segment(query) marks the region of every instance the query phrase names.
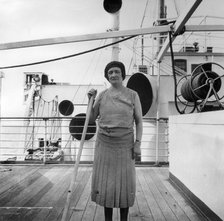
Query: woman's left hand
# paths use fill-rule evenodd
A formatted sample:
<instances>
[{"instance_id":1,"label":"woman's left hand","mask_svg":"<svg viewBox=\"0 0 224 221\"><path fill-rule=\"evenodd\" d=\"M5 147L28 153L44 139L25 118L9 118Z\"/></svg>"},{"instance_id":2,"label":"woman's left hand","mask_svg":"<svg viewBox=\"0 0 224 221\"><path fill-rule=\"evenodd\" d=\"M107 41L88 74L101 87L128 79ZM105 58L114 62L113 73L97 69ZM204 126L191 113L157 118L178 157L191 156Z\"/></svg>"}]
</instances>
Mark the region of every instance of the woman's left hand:
<instances>
[{"instance_id":1,"label":"woman's left hand","mask_svg":"<svg viewBox=\"0 0 224 221\"><path fill-rule=\"evenodd\" d=\"M139 156L141 155L141 150L140 145L141 147L141 142L137 141L135 141L133 151L133 157L132 155L133 159L135 159Z\"/></svg>"}]
</instances>

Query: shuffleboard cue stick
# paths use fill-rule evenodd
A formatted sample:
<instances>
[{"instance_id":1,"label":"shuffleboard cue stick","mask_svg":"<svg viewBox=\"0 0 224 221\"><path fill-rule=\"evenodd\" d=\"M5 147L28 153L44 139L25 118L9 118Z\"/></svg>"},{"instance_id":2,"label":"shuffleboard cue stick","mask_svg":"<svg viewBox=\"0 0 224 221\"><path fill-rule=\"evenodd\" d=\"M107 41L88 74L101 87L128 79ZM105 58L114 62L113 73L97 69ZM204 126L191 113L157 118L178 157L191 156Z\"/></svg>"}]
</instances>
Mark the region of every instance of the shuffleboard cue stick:
<instances>
[{"instance_id":1,"label":"shuffleboard cue stick","mask_svg":"<svg viewBox=\"0 0 224 221\"><path fill-rule=\"evenodd\" d=\"M91 96L87 109L85 122L84 124L84 128L83 130L81 139L78 154L77 159L74 166L74 171L72 174L72 176L66 200L66 203L64 208L62 217L61 221L65 221L67 220L68 210L69 210L72 193L75 185L75 182L78 170L80 160L82 153L82 151L85 139L87 129L89 121L91 110L93 103L93 96Z\"/></svg>"}]
</instances>

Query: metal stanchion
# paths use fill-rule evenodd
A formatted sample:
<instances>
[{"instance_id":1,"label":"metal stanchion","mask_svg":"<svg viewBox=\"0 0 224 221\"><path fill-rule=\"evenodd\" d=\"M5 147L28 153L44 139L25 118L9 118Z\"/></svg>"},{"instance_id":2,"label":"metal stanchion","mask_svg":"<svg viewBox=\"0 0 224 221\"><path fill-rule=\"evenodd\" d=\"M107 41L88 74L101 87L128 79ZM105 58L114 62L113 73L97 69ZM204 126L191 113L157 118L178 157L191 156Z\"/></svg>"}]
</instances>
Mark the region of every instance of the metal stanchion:
<instances>
[{"instance_id":1,"label":"metal stanchion","mask_svg":"<svg viewBox=\"0 0 224 221\"><path fill-rule=\"evenodd\" d=\"M43 162L45 165L46 161L46 155L47 141L47 120L49 119L46 118L44 119L45 123L45 133L44 146L44 153Z\"/></svg>"},{"instance_id":2,"label":"metal stanchion","mask_svg":"<svg viewBox=\"0 0 224 221\"><path fill-rule=\"evenodd\" d=\"M159 101L160 103L159 97L160 93L159 95L160 87L160 63L158 63L158 68L157 83L157 106L156 121L156 154L155 165L158 166L159 166L159 128L160 112L160 108Z\"/></svg>"}]
</instances>

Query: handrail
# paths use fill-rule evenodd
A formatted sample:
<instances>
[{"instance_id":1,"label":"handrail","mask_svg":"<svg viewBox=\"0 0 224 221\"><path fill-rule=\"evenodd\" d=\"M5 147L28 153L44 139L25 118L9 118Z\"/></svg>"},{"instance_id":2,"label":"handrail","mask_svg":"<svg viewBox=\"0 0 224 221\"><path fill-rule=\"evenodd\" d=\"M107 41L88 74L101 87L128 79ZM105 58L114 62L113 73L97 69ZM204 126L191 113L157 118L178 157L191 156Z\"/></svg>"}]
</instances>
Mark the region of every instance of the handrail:
<instances>
[{"instance_id":1,"label":"handrail","mask_svg":"<svg viewBox=\"0 0 224 221\"><path fill-rule=\"evenodd\" d=\"M74 162L78 152L78 148L80 141L72 137L69 131L68 126L73 117L1 117L0 134L0 162L4 163L12 162L11 158L17 158L12 163L22 163L20 162L29 163L36 162L45 164L49 162L54 163L66 164L69 162ZM156 141L158 146L158 163L169 163L168 138L168 118L159 118L157 122L155 118L147 118L143 117L143 132L141 150L142 148L142 155L136 163L148 163L155 162L156 154ZM92 137L84 145L83 153L81 158L81 162L93 162L95 139L96 141L95 132L91 131L87 133ZM65 122L59 126L48 123L46 129L44 122L50 122L55 121ZM56 148L52 141L60 139ZM156 127L158 121L159 129L156 136ZM28 126L23 123L26 121L31 121ZM76 134L81 136L81 132L77 130ZM79 128L75 125L72 125L71 128ZM157 134L159 139L157 140Z\"/></svg>"}]
</instances>

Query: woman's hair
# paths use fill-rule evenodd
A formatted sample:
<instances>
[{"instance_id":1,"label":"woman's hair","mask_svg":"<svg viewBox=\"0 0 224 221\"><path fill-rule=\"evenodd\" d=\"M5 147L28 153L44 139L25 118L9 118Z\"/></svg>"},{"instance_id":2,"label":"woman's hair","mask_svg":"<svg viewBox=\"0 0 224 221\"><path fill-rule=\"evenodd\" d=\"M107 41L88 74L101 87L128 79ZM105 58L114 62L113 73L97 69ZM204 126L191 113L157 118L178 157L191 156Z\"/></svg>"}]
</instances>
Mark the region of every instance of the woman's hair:
<instances>
[{"instance_id":1,"label":"woman's hair","mask_svg":"<svg viewBox=\"0 0 224 221\"><path fill-rule=\"evenodd\" d=\"M125 67L123 63L118 61L113 61L109 63L108 63L105 68L104 73L104 77L108 80L109 80L108 76L108 72L110 68L115 67L117 67L121 69L122 77L123 81L125 79L126 75Z\"/></svg>"}]
</instances>

